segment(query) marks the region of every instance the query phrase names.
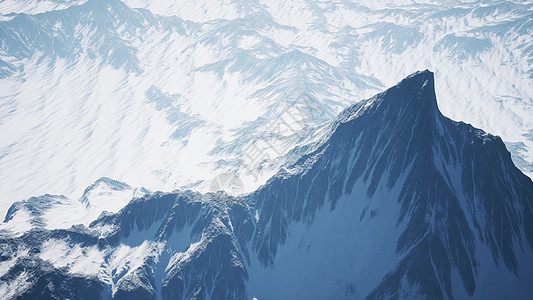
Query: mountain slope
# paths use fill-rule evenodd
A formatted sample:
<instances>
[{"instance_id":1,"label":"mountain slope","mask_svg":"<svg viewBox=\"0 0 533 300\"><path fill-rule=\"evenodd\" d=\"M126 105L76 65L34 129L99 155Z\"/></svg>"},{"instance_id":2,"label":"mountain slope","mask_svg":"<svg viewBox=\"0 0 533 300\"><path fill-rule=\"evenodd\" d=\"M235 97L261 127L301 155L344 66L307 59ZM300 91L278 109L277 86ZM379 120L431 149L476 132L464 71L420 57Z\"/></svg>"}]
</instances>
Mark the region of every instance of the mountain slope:
<instances>
[{"instance_id":1,"label":"mountain slope","mask_svg":"<svg viewBox=\"0 0 533 300\"><path fill-rule=\"evenodd\" d=\"M514 166L501 140L463 123L456 123L442 116L436 106L433 77L430 72L424 71L410 76L398 85L375 97L352 107L341 114L331 138L312 154L303 158L295 165L296 171L275 178L255 195L260 220L254 245L262 262L277 264L275 257L290 234L291 222L313 223L318 208L325 206L334 211L339 201L353 201L350 207L353 220L359 219L360 224L352 225L355 232L390 231L395 244L391 255L397 255L397 267L376 276L377 281L386 275L385 279L368 295L372 298L387 297L401 292L405 285L419 283L420 295L432 298L451 297L454 276L458 275L468 295L472 296L476 289L477 268L479 264L488 264L485 257L476 256L476 251L489 247L493 259L513 272L517 271L517 254L525 249L531 255L532 238L531 231L533 191L531 181ZM379 249L381 242L368 235L368 240L355 237L359 242L368 243L368 249ZM359 273L370 274L378 269L373 263L367 270ZM284 251L288 253L299 251L296 247ZM376 258L365 257L377 264ZM317 253L315 259L319 260L321 255ZM315 243L331 245L323 241ZM357 279L352 284L357 287Z\"/></svg>"},{"instance_id":2,"label":"mountain slope","mask_svg":"<svg viewBox=\"0 0 533 300\"><path fill-rule=\"evenodd\" d=\"M88 289L104 298L250 298L421 298L522 298L533 293L530 283L533 278L533 182L515 167L501 139L466 124L448 119L439 112L434 91L434 75L427 70L413 74L388 90L343 111L331 128L331 133L294 164L285 168L255 192L243 197L232 197L222 193L201 194L194 192L154 193L133 200L117 214L103 214L87 227L80 226L65 230L33 230L19 237L4 236L0 242L2 253L0 290L7 295L60 295L80 293L77 285L55 290L60 283L83 279L91 283Z\"/></svg>"},{"instance_id":3,"label":"mountain slope","mask_svg":"<svg viewBox=\"0 0 533 300\"><path fill-rule=\"evenodd\" d=\"M265 36L264 31L275 30L290 31L289 27L280 25L267 16L260 15L237 19L197 23L174 17L164 17L143 9L132 9L119 0L90 0L52 10L33 14L13 13L0 19L0 97L7 100L0 103L0 129L7 134L0 141L0 166L4 171L0 176L0 187L3 191L0 202L0 210L3 214L13 202L46 193L61 194L71 198L79 198L85 187L102 176L114 178L135 186L168 190L184 186L207 192L212 177L224 172L238 173L243 180L246 191L252 191L278 170L280 163L260 166L241 161L243 149L254 143L249 137L271 134L272 128L270 122L278 119L289 103L296 100L303 93L315 99L328 114L317 120L309 120L312 126L328 121L349 104L343 95L380 85L377 81L352 71L348 72ZM282 156L299 143L290 140L278 154L271 153L272 160ZM299 136L308 137L309 133L301 132Z\"/></svg>"}]
</instances>

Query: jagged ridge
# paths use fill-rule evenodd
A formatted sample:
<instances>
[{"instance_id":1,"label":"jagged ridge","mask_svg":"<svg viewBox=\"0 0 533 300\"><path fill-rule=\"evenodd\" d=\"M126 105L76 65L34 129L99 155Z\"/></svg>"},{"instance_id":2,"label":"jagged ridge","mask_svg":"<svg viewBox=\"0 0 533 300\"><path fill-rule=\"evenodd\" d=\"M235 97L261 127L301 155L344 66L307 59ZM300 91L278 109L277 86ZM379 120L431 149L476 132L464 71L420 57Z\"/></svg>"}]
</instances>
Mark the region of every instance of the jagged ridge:
<instances>
[{"instance_id":1,"label":"jagged ridge","mask_svg":"<svg viewBox=\"0 0 533 300\"><path fill-rule=\"evenodd\" d=\"M33 259L45 261L49 251L42 238L27 242L30 236L51 236L68 242L69 247L81 247L98 252L107 271L97 274L101 279L107 273L115 274L104 280L111 291L106 295L118 298L141 294L148 298L160 295L166 298L215 298L278 297L290 295L322 297L391 298L414 297L442 299L466 295L480 297L487 286L479 275L480 269L494 264L502 275L511 272L515 283L521 275L532 279L531 270L520 268L521 263L532 257L533 237L533 183L515 167L501 139L463 123L451 121L439 112L435 95L433 74L426 70L409 76L394 87L344 111L333 125L331 135L308 154L270 180L257 191L245 197L236 198L221 194L202 194L187 192L148 195L133 201L117 214L103 215L86 229L31 232L19 238L4 238L0 244L18 248L31 246ZM118 249L129 249L132 261L125 270L120 263L112 269ZM301 277L287 287L277 286L287 270ZM310 261L292 261L292 265L281 264L288 254L305 257ZM516 291L500 291L527 295L531 287L520 285ZM335 270L317 281L312 276L326 269ZM45 287L34 284L26 290L32 292ZM493 256L488 259L479 254L485 249ZM2 278L5 283L17 280L14 276ZM5 256L4 261L16 259L15 254ZM390 247L382 251L378 246L384 243ZM462 286L454 285L455 278L459 278ZM338 278L343 282L335 283L328 278ZM262 291L257 282L270 288ZM371 261L371 266L365 265L360 261ZM68 260L69 251L61 254ZM501 274L493 274L496 281Z\"/></svg>"}]
</instances>

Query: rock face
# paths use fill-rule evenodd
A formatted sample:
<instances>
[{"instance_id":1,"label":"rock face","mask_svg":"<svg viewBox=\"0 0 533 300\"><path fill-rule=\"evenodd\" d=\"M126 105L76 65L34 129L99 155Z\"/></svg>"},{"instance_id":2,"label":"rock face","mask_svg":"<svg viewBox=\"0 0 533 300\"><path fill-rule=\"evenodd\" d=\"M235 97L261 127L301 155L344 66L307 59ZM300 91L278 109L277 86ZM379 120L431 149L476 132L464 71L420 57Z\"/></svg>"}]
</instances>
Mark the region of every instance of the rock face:
<instances>
[{"instance_id":1,"label":"rock face","mask_svg":"<svg viewBox=\"0 0 533 300\"><path fill-rule=\"evenodd\" d=\"M4 236L1 240L0 290L7 298L26 297L149 299L204 299L357 298L429 298L433 299L502 297L523 298L533 293L533 183L515 167L501 139L466 124L448 119L439 112L435 95L433 74L427 70L413 74L386 91L345 110L333 125L330 134L294 164L285 168L254 193L237 198L221 193L202 194L188 191L149 194L134 199L117 214L103 214L87 227L79 226L66 230L33 230L19 237Z\"/></svg>"}]
</instances>

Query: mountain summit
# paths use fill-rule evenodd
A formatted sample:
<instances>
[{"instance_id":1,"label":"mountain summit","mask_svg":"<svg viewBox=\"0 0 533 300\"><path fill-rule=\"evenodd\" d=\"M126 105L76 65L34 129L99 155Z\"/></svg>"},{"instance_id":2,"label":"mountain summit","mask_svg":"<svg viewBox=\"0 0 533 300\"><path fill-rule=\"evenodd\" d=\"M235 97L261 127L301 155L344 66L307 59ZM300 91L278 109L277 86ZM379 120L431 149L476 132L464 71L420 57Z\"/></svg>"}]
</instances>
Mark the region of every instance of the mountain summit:
<instances>
[{"instance_id":1,"label":"mountain summit","mask_svg":"<svg viewBox=\"0 0 533 300\"><path fill-rule=\"evenodd\" d=\"M533 182L515 167L501 139L466 124L448 119L439 112L435 95L433 74L428 70L412 74L390 89L343 111L332 125L330 134L294 164L286 167L256 191L244 197L232 197L222 193L203 194L187 191L148 194L133 200L117 214L103 214L87 227L77 226L67 230L33 230L19 237L6 236L0 240L2 259L1 289L9 297L82 297L86 295L120 299L256 298L261 299L299 298L411 299L490 298L523 298L533 293Z\"/></svg>"},{"instance_id":2,"label":"mountain summit","mask_svg":"<svg viewBox=\"0 0 533 300\"><path fill-rule=\"evenodd\" d=\"M411 75L392 88L345 110L335 124L330 138L310 154L300 159L290 174L276 177L254 195L256 206L262 214L256 228L259 237L255 245L262 261L276 265L277 252L284 248L294 222L309 224L305 232L326 232L329 225L332 230L310 245L324 244L351 250L344 259L339 259L336 252L330 259L338 261L336 281L341 282L351 277L358 297L381 298L404 294L433 298L448 298L458 295L481 297L490 288L498 285L498 281L487 283L503 274L518 274L524 272L531 278L531 269L519 267L518 257L531 257L533 186L531 180L515 167L501 139L466 124L449 120L438 111L434 88L433 74L427 70ZM332 263L316 252L312 258L316 262L314 272L320 272L318 265ZM484 276L483 271L502 268L491 276ZM346 214L338 222L339 209ZM322 224L317 219L334 218ZM366 284L357 284L364 276ZM288 251L299 253L298 247Z\"/></svg>"}]
</instances>

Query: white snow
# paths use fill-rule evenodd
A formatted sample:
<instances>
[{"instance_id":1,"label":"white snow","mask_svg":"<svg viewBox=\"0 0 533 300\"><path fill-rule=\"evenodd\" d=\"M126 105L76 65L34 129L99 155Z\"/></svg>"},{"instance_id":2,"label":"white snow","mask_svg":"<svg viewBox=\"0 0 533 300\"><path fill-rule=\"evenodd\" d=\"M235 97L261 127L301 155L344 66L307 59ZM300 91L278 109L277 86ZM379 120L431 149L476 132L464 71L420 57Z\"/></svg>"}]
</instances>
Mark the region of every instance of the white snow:
<instances>
[{"instance_id":1,"label":"white snow","mask_svg":"<svg viewBox=\"0 0 533 300\"><path fill-rule=\"evenodd\" d=\"M116 213L134 198L144 195L147 192L138 188L127 187L123 189L119 189L111 187L104 182L100 182L90 188L84 196L84 199L74 200L57 196L50 196L56 201L52 203L50 208L41 213L38 217L43 219L45 229L65 229L78 224L88 225L99 217L104 211L112 213ZM6 230L11 233L20 234L29 230L35 226L30 222L34 218L26 208L22 208L16 212L12 218L6 222L0 223L0 230ZM104 236L114 228L105 227L107 228L98 227L100 234Z\"/></svg>"},{"instance_id":2,"label":"white snow","mask_svg":"<svg viewBox=\"0 0 533 300\"><path fill-rule=\"evenodd\" d=\"M0 282L0 294L7 298L11 298L22 293L25 290L32 285L32 274L26 271L23 271L18 275L16 279L9 283L14 283L9 285L7 282Z\"/></svg>"},{"instance_id":3,"label":"white snow","mask_svg":"<svg viewBox=\"0 0 533 300\"><path fill-rule=\"evenodd\" d=\"M71 245L62 240L53 239L48 241L44 242L39 257L44 260L50 262L54 267L59 268L67 267L69 271L74 274L79 274L87 276L97 276L100 271L100 266L104 263L104 258L101 252L99 251L97 246L86 247L82 247L77 244Z\"/></svg>"},{"instance_id":4,"label":"white snow","mask_svg":"<svg viewBox=\"0 0 533 300\"><path fill-rule=\"evenodd\" d=\"M197 1L193 2L126 0L127 5L174 18L154 21L146 20L135 30L115 20L116 28L103 29L80 24L78 19L52 21L47 30L59 37L70 29L80 41L79 52L73 59L50 56L57 48L31 49L29 57L17 57L3 46L0 50L0 60L14 66L13 74L0 80L0 216L4 216L12 202L47 193L64 195L77 200L88 185L103 176L155 190L171 190L185 187L207 192L211 180L224 173L236 174L243 182L243 192L253 191L277 171L284 161L276 158L296 145L296 141L270 138L274 127L268 125L280 118L288 102L307 92L334 113L393 84L414 71L428 68L435 72L437 97L440 108L445 115L471 124L503 138L520 168L529 175L533 174L533 138L527 136L533 129L533 84L529 49L532 45L531 30L524 22L530 19L532 4L518 1L480 4L472 1L441 2L383 1L344 2L272 1ZM32 14L63 11L86 2L53 0L24 2L5 0L0 3L0 26L14 20L10 13ZM140 71L129 72L111 67L99 51L100 34L115 36L133 49ZM245 161L242 149L254 144L272 159L263 162ZM59 227L73 222L50 217ZM195 118L200 122L187 130L187 121ZM114 202L109 208L114 211L125 203ZM156 98L147 93L152 88L160 92ZM37 32L24 32L34 41ZM303 136L311 139L318 138L309 131ZM102 208L108 196L102 195ZM69 213L66 205L60 215Z\"/></svg>"},{"instance_id":5,"label":"white snow","mask_svg":"<svg viewBox=\"0 0 533 300\"><path fill-rule=\"evenodd\" d=\"M88 0L32 0L27 1L11 0L4 0L0 2L0 13L2 14L19 13L34 14L57 10L66 8L73 5L78 5L83 3Z\"/></svg>"}]
</instances>

